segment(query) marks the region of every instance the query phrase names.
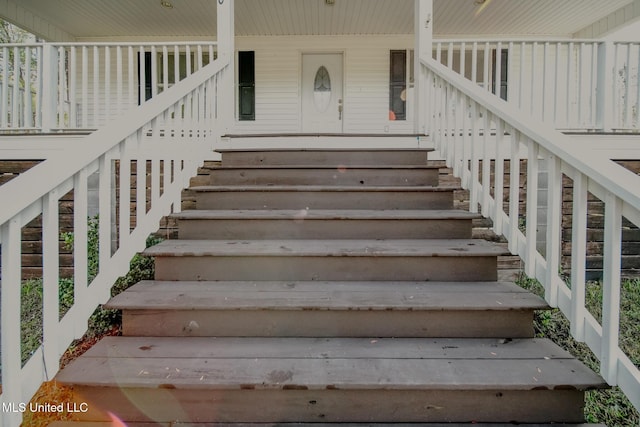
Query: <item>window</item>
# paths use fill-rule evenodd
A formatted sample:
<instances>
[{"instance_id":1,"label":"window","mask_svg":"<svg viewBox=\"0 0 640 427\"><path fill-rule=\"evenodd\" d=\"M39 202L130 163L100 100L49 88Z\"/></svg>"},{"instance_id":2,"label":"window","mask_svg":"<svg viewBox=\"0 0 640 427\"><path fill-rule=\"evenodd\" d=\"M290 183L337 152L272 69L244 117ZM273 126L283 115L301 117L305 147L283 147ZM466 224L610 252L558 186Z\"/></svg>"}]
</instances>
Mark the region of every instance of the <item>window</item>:
<instances>
[{"instance_id":1,"label":"window","mask_svg":"<svg viewBox=\"0 0 640 427\"><path fill-rule=\"evenodd\" d=\"M407 60L407 54L405 50L392 50L390 53L390 78L389 82L390 86L389 97L389 120L406 120L406 106Z\"/></svg>"},{"instance_id":2,"label":"window","mask_svg":"<svg viewBox=\"0 0 640 427\"><path fill-rule=\"evenodd\" d=\"M238 103L239 107L238 116L240 121L246 121L255 120L255 51L242 51L238 53Z\"/></svg>"}]
</instances>

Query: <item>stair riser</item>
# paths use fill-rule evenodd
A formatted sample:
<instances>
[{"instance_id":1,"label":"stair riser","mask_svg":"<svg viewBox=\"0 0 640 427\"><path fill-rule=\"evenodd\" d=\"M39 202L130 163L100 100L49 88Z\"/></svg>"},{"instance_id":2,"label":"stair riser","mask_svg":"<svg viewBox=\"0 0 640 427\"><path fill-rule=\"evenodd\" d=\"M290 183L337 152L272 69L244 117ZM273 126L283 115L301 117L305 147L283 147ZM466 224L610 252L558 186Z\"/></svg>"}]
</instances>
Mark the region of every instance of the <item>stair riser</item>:
<instances>
[{"instance_id":1,"label":"stair riser","mask_svg":"<svg viewBox=\"0 0 640 427\"><path fill-rule=\"evenodd\" d=\"M411 185L430 186L438 186L439 169L416 170L412 169L359 169L337 168L333 169L234 169L227 170L221 169L212 171L210 185L346 185L381 186L390 185L407 186Z\"/></svg>"},{"instance_id":2,"label":"stair riser","mask_svg":"<svg viewBox=\"0 0 640 427\"><path fill-rule=\"evenodd\" d=\"M334 192L304 191L253 191L231 192L206 191L196 193L196 204L198 209L333 209L453 209L453 193L444 191L429 192L377 191L373 192L361 191L338 191Z\"/></svg>"},{"instance_id":3,"label":"stair riser","mask_svg":"<svg viewBox=\"0 0 640 427\"><path fill-rule=\"evenodd\" d=\"M249 239L253 240L262 239L420 239L468 239L472 237L472 220L345 220L339 219L327 220L303 219L306 211L300 213L299 218L293 218L285 220L237 220L229 219L189 220L183 219L179 221L179 238L192 240L203 239Z\"/></svg>"},{"instance_id":4,"label":"stair riser","mask_svg":"<svg viewBox=\"0 0 640 427\"><path fill-rule=\"evenodd\" d=\"M355 256L317 256L265 256L190 256L174 257L156 256L155 261L155 280L309 280L401 280L424 281L497 281L497 258L493 256L456 257L446 256L385 256L381 257Z\"/></svg>"},{"instance_id":5,"label":"stair riser","mask_svg":"<svg viewBox=\"0 0 640 427\"><path fill-rule=\"evenodd\" d=\"M529 310L489 311L319 311L304 310L290 311L252 310L235 311L191 310L183 311L173 310L123 310L123 336L197 336L230 337L392 337L503 338L533 338L533 312Z\"/></svg>"},{"instance_id":6,"label":"stair riser","mask_svg":"<svg viewBox=\"0 0 640 427\"><path fill-rule=\"evenodd\" d=\"M159 422L266 422L270 423L293 422L500 422L506 423L517 422L542 423L549 422L583 422L583 392L560 390L555 391L543 390L524 391L492 390L463 391L441 390L414 391L380 390L334 390L328 385L319 390L279 390L235 390L175 389L168 377L167 383L160 388L136 389L121 389L117 387L73 387L76 401L89 403L89 412L77 414L81 420L111 421L108 411L124 422L154 421Z\"/></svg>"},{"instance_id":7,"label":"stair riser","mask_svg":"<svg viewBox=\"0 0 640 427\"><path fill-rule=\"evenodd\" d=\"M381 165L385 166L392 165L425 165L427 161L427 152L423 150L417 151L406 150L402 151L351 151L347 150L333 151L288 151L247 152L222 152L222 165L229 166L249 165L253 166L260 165L268 166L275 165L321 165L368 166Z\"/></svg>"}]
</instances>

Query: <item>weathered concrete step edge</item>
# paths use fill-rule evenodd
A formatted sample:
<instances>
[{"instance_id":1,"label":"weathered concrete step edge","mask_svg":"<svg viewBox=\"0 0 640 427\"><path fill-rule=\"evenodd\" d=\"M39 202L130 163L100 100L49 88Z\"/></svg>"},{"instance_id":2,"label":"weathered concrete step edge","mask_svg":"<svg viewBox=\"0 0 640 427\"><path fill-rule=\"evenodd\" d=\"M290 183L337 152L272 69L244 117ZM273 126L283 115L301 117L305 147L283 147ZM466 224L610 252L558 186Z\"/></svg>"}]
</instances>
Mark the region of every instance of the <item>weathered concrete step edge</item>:
<instances>
[{"instance_id":1,"label":"weathered concrete step edge","mask_svg":"<svg viewBox=\"0 0 640 427\"><path fill-rule=\"evenodd\" d=\"M351 284L347 282L284 282L280 284L273 282L219 282L209 281L182 283L154 281L145 281L137 284L113 298L106 304L107 308L130 310L222 310L226 311L245 310L270 310L293 311L309 310L330 311L432 311L441 312L445 310L472 311L540 310L548 308L544 300L521 289L515 284L504 282L457 283L415 282L357 282Z\"/></svg>"},{"instance_id":2,"label":"weathered concrete step edge","mask_svg":"<svg viewBox=\"0 0 640 427\"><path fill-rule=\"evenodd\" d=\"M408 210L394 210L388 209L384 210L348 209L311 209L303 211L291 209L281 209L259 210L242 209L234 210L230 209L222 210L197 210L186 210L170 216L179 220L240 219L300 220L360 220L364 219L383 220L433 220L437 219L452 220L467 220L480 219L481 215L459 210L422 210L418 209Z\"/></svg>"},{"instance_id":3,"label":"weathered concrete step edge","mask_svg":"<svg viewBox=\"0 0 640 427\"><path fill-rule=\"evenodd\" d=\"M480 359L473 352L465 358L402 359L392 358L330 358L318 353L315 358L298 357L299 349L294 348L291 353L277 358L245 357L239 353L226 358L152 357L121 357L116 359L111 355L95 357L88 356L77 359L57 376L58 383L87 386L129 388L159 388L164 384L170 384L172 389L213 390L320 390L381 390L503 390L507 391L554 390L587 390L604 387L602 379L576 360L543 358L513 359L507 354L495 359L487 358ZM179 344L185 354L189 354L186 340ZM362 345L362 340L356 340L357 345Z\"/></svg>"},{"instance_id":4,"label":"weathered concrete step edge","mask_svg":"<svg viewBox=\"0 0 640 427\"><path fill-rule=\"evenodd\" d=\"M183 257L222 256L329 257L492 257L509 254L504 248L481 239L389 239L387 240L230 240L166 240L144 251L143 255L157 257Z\"/></svg>"},{"instance_id":5,"label":"weathered concrete step edge","mask_svg":"<svg viewBox=\"0 0 640 427\"><path fill-rule=\"evenodd\" d=\"M375 170L379 171L394 170L405 170L422 171L439 170L441 166L421 164L417 165L407 165L401 164L397 165L391 164L375 165L359 164L342 165L310 164L289 164L267 165L228 165L222 164L210 170L213 172L218 171L251 170L300 170L304 171L315 170L342 170L346 171L359 170Z\"/></svg>"}]
</instances>

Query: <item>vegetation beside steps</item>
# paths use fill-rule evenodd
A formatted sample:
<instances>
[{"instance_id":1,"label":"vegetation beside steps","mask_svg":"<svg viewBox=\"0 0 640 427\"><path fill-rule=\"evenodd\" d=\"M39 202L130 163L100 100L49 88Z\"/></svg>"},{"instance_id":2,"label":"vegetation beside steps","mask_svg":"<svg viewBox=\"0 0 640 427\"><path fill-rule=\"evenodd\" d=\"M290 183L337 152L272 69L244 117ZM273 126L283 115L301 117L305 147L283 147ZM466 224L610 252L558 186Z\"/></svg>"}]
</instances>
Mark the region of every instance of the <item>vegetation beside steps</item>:
<instances>
[{"instance_id":1,"label":"vegetation beside steps","mask_svg":"<svg viewBox=\"0 0 640 427\"><path fill-rule=\"evenodd\" d=\"M24 283L22 289L22 357L24 362L42 343L42 279L31 279ZM95 310L88 322L88 329L84 336L73 343L61 357L61 368L85 352L105 336L119 335L121 327L121 311L100 307ZM112 289L112 296L119 294L141 280L153 279L154 273L154 263L152 258L135 255L131 260L128 274L118 279ZM70 401L71 392L69 388L58 384L54 380L42 384L30 403L43 403L58 404ZM44 427L55 421L63 421L72 420L73 414L64 412L31 412L28 404L22 423L22 427ZM98 217L89 218L88 249L89 280L96 276L98 271ZM60 317L73 305L73 279L61 278L59 284ZM147 247L152 246L163 239L151 235L147 240ZM68 246L73 244L73 234L66 234L62 236Z\"/></svg>"},{"instance_id":2,"label":"vegetation beside steps","mask_svg":"<svg viewBox=\"0 0 640 427\"><path fill-rule=\"evenodd\" d=\"M612 427L635 427L640 425L640 415L617 386L611 389L590 391L586 393L585 417L587 422L602 423ZM586 345L575 341L571 336L569 323L559 309L538 311L534 317L536 336L550 339L570 353L596 372L599 372L599 361ZM640 343L637 338L640 334L640 279L623 281L621 296L621 311L620 338L621 346L636 365L640 364ZM586 305L591 313L600 321L602 303L602 282L592 281L587 285ZM522 287L540 296L544 295L544 290L540 283L522 275L516 282Z\"/></svg>"}]
</instances>

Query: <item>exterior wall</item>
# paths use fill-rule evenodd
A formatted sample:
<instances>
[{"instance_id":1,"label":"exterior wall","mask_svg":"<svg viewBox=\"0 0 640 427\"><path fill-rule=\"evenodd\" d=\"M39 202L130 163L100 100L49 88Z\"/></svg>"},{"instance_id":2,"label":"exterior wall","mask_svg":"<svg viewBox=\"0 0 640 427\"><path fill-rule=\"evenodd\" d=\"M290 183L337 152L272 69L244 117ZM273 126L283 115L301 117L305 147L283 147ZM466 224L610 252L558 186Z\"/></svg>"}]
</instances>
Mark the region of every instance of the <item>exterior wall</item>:
<instances>
[{"instance_id":1,"label":"exterior wall","mask_svg":"<svg viewBox=\"0 0 640 427\"><path fill-rule=\"evenodd\" d=\"M75 41L75 38L70 34L46 21L44 18L30 12L19 5L19 0L14 1L10 0L0 0L0 15L10 22L23 28L29 29L29 31L46 40L51 41L62 41L66 42Z\"/></svg>"},{"instance_id":2,"label":"exterior wall","mask_svg":"<svg viewBox=\"0 0 640 427\"><path fill-rule=\"evenodd\" d=\"M407 121L389 121L389 50L413 49L413 35L399 36L307 36L237 37L235 49L239 51L255 50L255 67L256 121L237 121L233 133L300 133L302 128L301 105L301 66L303 53L344 53L344 104L343 133L413 133L413 89L408 88L407 107Z\"/></svg>"},{"instance_id":3,"label":"exterior wall","mask_svg":"<svg viewBox=\"0 0 640 427\"><path fill-rule=\"evenodd\" d=\"M574 34L574 37L579 38L597 38L608 34L631 22L640 18L640 0L634 0L633 2L613 13L597 21Z\"/></svg>"}]
</instances>

